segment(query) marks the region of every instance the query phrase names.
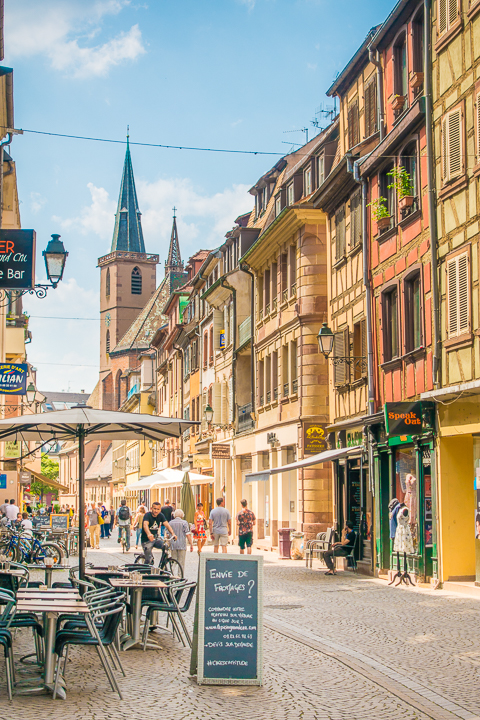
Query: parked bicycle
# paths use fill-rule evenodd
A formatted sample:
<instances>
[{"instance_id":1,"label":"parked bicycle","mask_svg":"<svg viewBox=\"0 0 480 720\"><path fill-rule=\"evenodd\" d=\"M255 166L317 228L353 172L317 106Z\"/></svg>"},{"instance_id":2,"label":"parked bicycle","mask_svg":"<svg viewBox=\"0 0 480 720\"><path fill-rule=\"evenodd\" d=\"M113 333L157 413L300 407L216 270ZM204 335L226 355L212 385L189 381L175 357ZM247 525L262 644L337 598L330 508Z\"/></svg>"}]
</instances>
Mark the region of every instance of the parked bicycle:
<instances>
[{"instance_id":1,"label":"parked bicycle","mask_svg":"<svg viewBox=\"0 0 480 720\"><path fill-rule=\"evenodd\" d=\"M120 524L119 528L120 538L120 543L122 547L122 553L128 552L130 545L129 541L130 539L130 525L126 526L121 526ZM128 537L127 535L128 532Z\"/></svg>"},{"instance_id":2,"label":"parked bicycle","mask_svg":"<svg viewBox=\"0 0 480 720\"><path fill-rule=\"evenodd\" d=\"M183 571L181 564L175 559L170 556L170 543L168 539L162 539L163 543L161 556L158 564L158 568L168 571L174 578L184 578ZM144 554L135 555L134 564L147 564L147 562ZM154 559L150 564L154 565ZM156 539L160 541L160 538Z\"/></svg>"},{"instance_id":3,"label":"parked bicycle","mask_svg":"<svg viewBox=\"0 0 480 720\"><path fill-rule=\"evenodd\" d=\"M61 548L55 543L46 541L41 542L37 536L24 533L21 534L11 530L7 536L0 544L0 553L6 556L9 561L31 564L44 564L45 557L52 557L55 565L60 565L62 561L63 555Z\"/></svg>"}]
</instances>

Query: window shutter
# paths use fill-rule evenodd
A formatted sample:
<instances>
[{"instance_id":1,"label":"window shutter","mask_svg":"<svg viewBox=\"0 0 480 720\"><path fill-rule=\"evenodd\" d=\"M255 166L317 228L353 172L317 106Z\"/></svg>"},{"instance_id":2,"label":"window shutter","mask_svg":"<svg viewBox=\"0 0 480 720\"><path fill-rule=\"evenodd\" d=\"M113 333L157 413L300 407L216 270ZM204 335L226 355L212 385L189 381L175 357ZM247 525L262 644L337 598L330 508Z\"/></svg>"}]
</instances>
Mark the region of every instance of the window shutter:
<instances>
[{"instance_id":1,"label":"window shutter","mask_svg":"<svg viewBox=\"0 0 480 720\"><path fill-rule=\"evenodd\" d=\"M349 333L348 328L334 334L334 358L344 358L349 356ZM334 384L337 386L348 383L349 373L349 366L345 361L341 360L338 363L334 361Z\"/></svg>"},{"instance_id":2,"label":"window shutter","mask_svg":"<svg viewBox=\"0 0 480 720\"><path fill-rule=\"evenodd\" d=\"M365 87L365 136L369 137L377 131L377 112L376 89L376 79L374 79Z\"/></svg>"},{"instance_id":3,"label":"window shutter","mask_svg":"<svg viewBox=\"0 0 480 720\"><path fill-rule=\"evenodd\" d=\"M447 117L443 117L441 127L442 140L441 144L442 150L442 176L445 183L448 179L447 166Z\"/></svg>"},{"instance_id":4,"label":"window shutter","mask_svg":"<svg viewBox=\"0 0 480 720\"><path fill-rule=\"evenodd\" d=\"M447 289L448 311L447 319L448 325L447 329L449 338L455 337L470 331L470 285L469 258L467 253L455 257L447 261Z\"/></svg>"},{"instance_id":5,"label":"window shutter","mask_svg":"<svg viewBox=\"0 0 480 720\"><path fill-rule=\"evenodd\" d=\"M480 93L478 93L476 97L476 129L475 127L476 135L476 147L477 163L480 163Z\"/></svg>"},{"instance_id":6,"label":"window shutter","mask_svg":"<svg viewBox=\"0 0 480 720\"><path fill-rule=\"evenodd\" d=\"M356 192L351 198L350 203L350 244L352 248L357 246L361 240L362 234L361 221L362 217L361 212L361 196L360 192Z\"/></svg>"},{"instance_id":7,"label":"window shutter","mask_svg":"<svg viewBox=\"0 0 480 720\"><path fill-rule=\"evenodd\" d=\"M447 181L462 175L463 171L462 115L461 108L457 108L449 113L446 118L447 122L446 126L447 130L446 134L447 154L446 152L447 168Z\"/></svg>"},{"instance_id":8,"label":"window shutter","mask_svg":"<svg viewBox=\"0 0 480 720\"><path fill-rule=\"evenodd\" d=\"M457 19L458 15L458 0L448 0L448 27L450 28L454 23Z\"/></svg>"},{"instance_id":9,"label":"window shutter","mask_svg":"<svg viewBox=\"0 0 480 720\"><path fill-rule=\"evenodd\" d=\"M470 331L469 294L469 259L467 254L458 256L458 331L460 334Z\"/></svg>"},{"instance_id":10,"label":"window shutter","mask_svg":"<svg viewBox=\"0 0 480 720\"><path fill-rule=\"evenodd\" d=\"M368 375L367 368L368 345L367 340L367 330L366 319L361 321L361 355L364 360L361 364L361 374L363 378Z\"/></svg>"},{"instance_id":11,"label":"window shutter","mask_svg":"<svg viewBox=\"0 0 480 720\"><path fill-rule=\"evenodd\" d=\"M235 339L235 331L236 329L234 325L234 323L233 302L232 302L229 307L229 320L230 336L229 341L230 339L230 343L233 343Z\"/></svg>"},{"instance_id":12,"label":"window shutter","mask_svg":"<svg viewBox=\"0 0 480 720\"><path fill-rule=\"evenodd\" d=\"M438 16L437 20L438 26L438 34L440 35L444 33L447 29L447 4L448 0L438 0Z\"/></svg>"},{"instance_id":13,"label":"window shutter","mask_svg":"<svg viewBox=\"0 0 480 720\"><path fill-rule=\"evenodd\" d=\"M336 259L339 260L344 257L345 253L345 207L343 204L337 211L335 216L336 230Z\"/></svg>"},{"instance_id":14,"label":"window shutter","mask_svg":"<svg viewBox=\"0 0 480 720\"><path fill-rule=\"evenodd\" d=\"M204 433L207 429L208 425L205 419L205 411L207 404L207 394L208 392L205 388L202 393L202 397L201 416L200 418L201 422L201 429Z\"/></svg>"},{"instance_id":15,"label":"window shutter","mask_svg":"<svg viewBox=\"0 0 480 720\"><path fill-rule=\"evenodd\" d=\"M349 148L350 148L358 144L359 140L359 111L358 100L356 100L348 107L348 115L347 119L348 125L348 138Z\"/></svg>"},{"instance_id":16,"label":"window shutter","mask_svg":"<svg viewBox=\"0 0 480 720\"><path fill-rule=\"evenodd\" d=\"M212 407L214 412L213 419L213 425L217 425L221 424L222 420L222 384L219 382L215 382L212 387Z\"/></svg>"},{"instance_id":17,"label":"window shutter","mask_svg":"<svg viewBox=\"0 0 480 720\"><path fill-rule=\"evenodd\" d=\"M234 423L234 418L233 395L233 377L231 376L228 380L228 419L230 423Z\"/></svg>"},{"instance_id":18,"label":"window shutter","mask_svg":"<svg viewBox=\"0 0 480 720\"><path fill-rule=\"evenodd\" d=\"M228 402L228 384L222 381L221 386L221 424L225 425L229 423Z\"/></svg>"},{"instance_id":19,"label":"window shutter","mask_svg":"<svg viewBox=\"0 0 480 720\"><path fill-rule=\"evenodd\" d=\"M221 332L224 328L223 327L223 312L219 310L214 309L213 314L214 339L214 349L216 350L220 349L220 338Z\"/></svg>"}]
</instances>

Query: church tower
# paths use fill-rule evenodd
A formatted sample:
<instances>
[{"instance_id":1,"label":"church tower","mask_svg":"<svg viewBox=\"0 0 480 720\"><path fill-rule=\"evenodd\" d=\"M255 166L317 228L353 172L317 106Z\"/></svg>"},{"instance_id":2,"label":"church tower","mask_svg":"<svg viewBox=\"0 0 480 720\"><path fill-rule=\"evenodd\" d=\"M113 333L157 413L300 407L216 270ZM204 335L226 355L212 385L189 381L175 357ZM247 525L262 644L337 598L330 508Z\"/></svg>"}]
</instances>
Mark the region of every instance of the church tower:
<instances>
[{"instance_id":1,"label":"church tower","mask_svg":"<svg viewBox=\"0 0 480 720\"><path fill-rule=\"evenodd\" d=\"M100 365L101 407L109 410L113 393L113 383L111 375L109 354L114 348L156 290L156 266L159 262L159 255L146 254L141 223L141 213L138 206L128 135L127 145L111 249L110 253L98 259L98 265L101 271L100 286Z\"/></svg>"}]
</instances>

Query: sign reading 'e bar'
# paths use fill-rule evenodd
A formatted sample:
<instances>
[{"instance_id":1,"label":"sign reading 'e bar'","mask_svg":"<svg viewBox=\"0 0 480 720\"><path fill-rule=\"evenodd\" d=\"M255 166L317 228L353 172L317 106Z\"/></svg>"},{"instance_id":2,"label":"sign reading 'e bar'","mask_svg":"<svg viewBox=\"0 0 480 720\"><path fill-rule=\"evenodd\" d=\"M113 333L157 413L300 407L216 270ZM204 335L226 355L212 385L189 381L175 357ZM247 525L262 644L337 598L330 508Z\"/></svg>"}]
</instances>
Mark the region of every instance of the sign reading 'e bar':
<instances>
[{"instance_id":1,"label":"sign reading 'e bar'","mask_svg":"<svg viewBox=\"0 0 480 720\"><path fill-rule=\"evenodd\" d=\"M20 230L0 229L0 289L12 290L33 288L35 284L35 255L36 235L34 230Z\"/></svg>"}]
</instances>

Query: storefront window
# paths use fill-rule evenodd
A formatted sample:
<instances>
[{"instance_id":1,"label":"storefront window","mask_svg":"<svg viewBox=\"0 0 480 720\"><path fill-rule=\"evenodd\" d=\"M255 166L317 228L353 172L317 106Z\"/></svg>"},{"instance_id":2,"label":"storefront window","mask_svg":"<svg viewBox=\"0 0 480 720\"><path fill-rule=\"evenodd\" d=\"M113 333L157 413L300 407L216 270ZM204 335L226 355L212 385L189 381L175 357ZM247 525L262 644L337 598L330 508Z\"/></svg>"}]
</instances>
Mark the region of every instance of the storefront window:
<instances>
[{"instance_id":1,"label":"storefront window","mask_svg":"<svg viewBox=\"0 0 480 720\"><path fill-rule=\"evenodd\" d=\"M416 465L416 454L414 448L404 448L397 450L396 457L396 463L395 496L400 502L405 504L409 508L410 519L409 523L415 552L418 552L418 543L419 539L418 526L418 483Z\"/></svg>"}]
</instances>

